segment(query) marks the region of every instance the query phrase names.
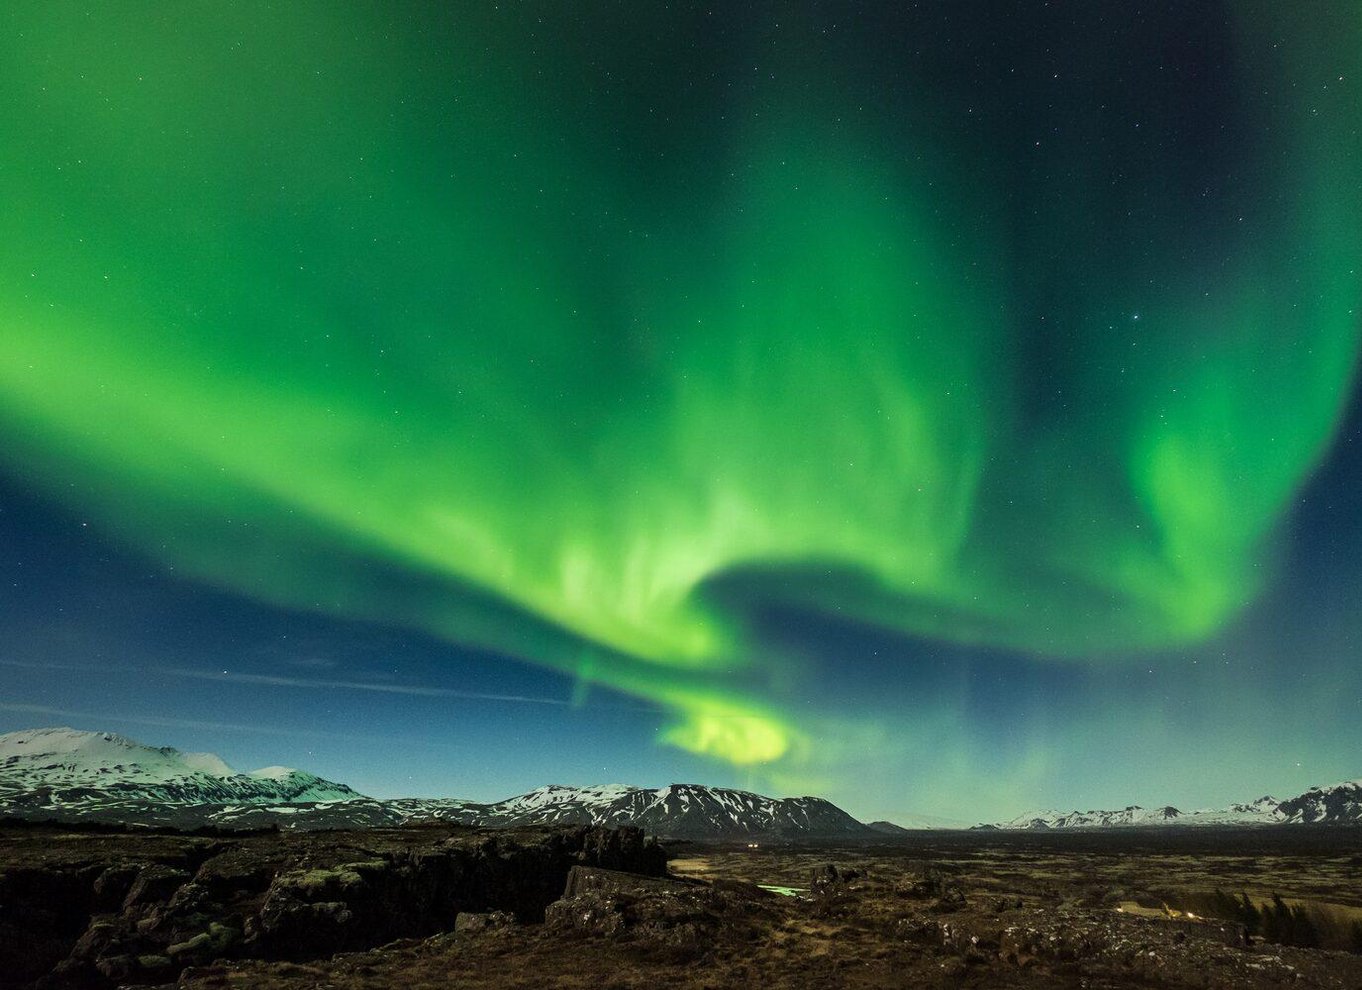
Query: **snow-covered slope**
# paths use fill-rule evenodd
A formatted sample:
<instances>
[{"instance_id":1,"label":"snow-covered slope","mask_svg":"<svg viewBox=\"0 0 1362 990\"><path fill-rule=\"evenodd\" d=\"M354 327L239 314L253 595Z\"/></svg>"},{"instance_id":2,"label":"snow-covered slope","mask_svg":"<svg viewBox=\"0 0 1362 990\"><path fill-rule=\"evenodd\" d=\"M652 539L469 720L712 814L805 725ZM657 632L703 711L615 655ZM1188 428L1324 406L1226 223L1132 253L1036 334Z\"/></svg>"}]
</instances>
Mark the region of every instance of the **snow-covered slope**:
<instances>
[{"instance_id":1,"label":"snow-covered slope","mask_svg":"<svg viewBox=\"0 0 1362 990\"><path fill-rule=\"evenodd\" d=\"M997 828L1016 829L1078 828L1091 827L1120 827L1155 824L1160 825L1170 824L1179 818L1181 812L1170 806L1154 809L1145 809L1138 806L1129 806L1123 809L1111 811L1099 810L1061 812L1053 810L1033 812L999 824Z\"/></svg>"},{"instance_id":2,"label":"snow-covered slope","mask_svg":"<svg viewBox=\"0 0 1362 990\"><path fill-rule=\"evenodd\" d=\"M870 829L824 799L813 797L776 799L744 791L691 784L673 784L657 790L612 784L581 787L551 785L491 804L411 799L387 802L410 820L436 818L486 826L507 826L541 824L581 824L636 825L652 833L677 838L728 838L763 836L801 837L867 835Z\"/></svg>"},{"instance_id":3,"label":"snow-covered slope","mask_svg":"<svg viewBox=\"0 0 1362 990\"><path fill-rule=\"evenodd\" d=\"M1028 829L1032 830L1176 825L1180 826L1362 823L1362 780L1354 780L1323 788L1315 787L1294 798L1280 801L1270 796L1264 796L1250 802L1232 804L1225 808L1183 812L1171 805L1151 810L1132 805L1117 811L1039 811L984 827L1002 829Z\"/></svg>"},{"instance_id":4,"label":"snow-covered slope","mask_svg":"<svg viewBox=\"0 0 1362 990\"><path fill-rule=\"evenodd\" d=\"M181 826L214 825L227 827L352 828L393 826L433 819L486 827L556 824L637 825L652 833L676 838L803 837L842 837L872 834L869 828L827 801L816 797L777 799L737 790L679 783L655 790L616 784L575 787L552 785L489 804L449 798L380 801L364 797L348 787L285 767L270 767L247 774L237 773L215 756L145 746L118 735L61 728L32 730L0 736L0 815Z\"/></svg>"},{"instance_id":5,"label":"snow-covered slope","mask_svg":"<svg viewBox=\"0 0 1362 990\"><path fill-rule=\"evenodd\" d=\"M1296 797L1277 804L1277 812L1282 815L1284 821L1310 823L1320 822L1337 823L1362 823L1362 779L1346 781L1326 788L1315 787Z\"/></svg>"},{"instance_id":6,"label":"snow-covered slope","mask_svg":"<svg viewBox=\"0 0 1362 990\"><path fill-rule=\"evenodd\" d=\"M828 801L812 796L776 799L744 791L691 784L674 784L654 792L632 822L653 831L680 837L703 837L715 835L839 836L862 835L870 832L867 827Z\"/></svg>"},{"instance_id":7,"label":"snow-covered slope","mask_svg":"<svg viewBox=\"0 0 1362 990\"><path fill-rule=\"evenodd\" d=\"M0 816L180 826L323 828L390 827L434 819L484 827L566 824L636 825L663 837L703 839L778 838L871 838L905 831L888 821L864 825L828 801L817 797L773 798L739 790L681 783L655 789L616 784L576 787L552 785L486 804L453 798L380 800L364 797L347 786L286 767L269 767L249 773L238 773L214 755L146 746L116 734L57 728L0 734ZM1172 807L1033 813L982 828L1039 830L1154 826L1340 823L1362 824L1362 780L1352 780L1280 801L1268 796L1223 808L1184 812ZM908 822L909 828L950 827L943 818Z\"/></svg>"},{"instance_id":8,"label":"snow-covered slope","mask_svg":"<svg viewBox=\"0 0 1362 990\"><path fill-rule=\"evenodd\" d=\"M142 802L164 805L192 805L226 803L263 805L284 802L317 802L344 801L360 797L353 789L294 769L275 767L253 773L238 773L215 755L149 747L113 733L88 732L65 728L25 730L0 735L0 810L105 806Z\"/></svg>"}]
</instances>

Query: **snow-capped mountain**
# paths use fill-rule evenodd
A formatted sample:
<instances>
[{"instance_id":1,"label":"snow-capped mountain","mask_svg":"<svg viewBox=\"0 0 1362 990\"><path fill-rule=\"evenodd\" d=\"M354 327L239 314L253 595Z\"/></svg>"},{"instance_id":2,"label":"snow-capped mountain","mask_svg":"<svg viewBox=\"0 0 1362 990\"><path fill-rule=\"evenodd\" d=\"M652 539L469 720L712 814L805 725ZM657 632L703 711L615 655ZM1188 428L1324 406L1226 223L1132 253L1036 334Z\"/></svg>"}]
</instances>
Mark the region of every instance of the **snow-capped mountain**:
<instances>
[{"instance_id":1,"label":"snow-capped mountain","mask_svg":"<svg viewBox=\"0 0 1362 990\"><path fill-rule=\"evenodd\" d=\"M483 827L565 824L636 825L654 834L675 838L838 837L873 835L872 830L826 800L814 797L776 799L738 790L679 783L655 790L616 784L576 787L552 785L489 804L451 798L374 800L346 786L281 766L239 774L216 756L146 746L118 735L61 728L30 730L0 736L0 816L177 826L328 828L392 827L420 821L440 820Z\"/></svg>"},{"instance_id":2,"label":"snow-capped mountain","mask_svg":"<svg viewBox=\"0 0 1362 990\"><path fill-rule=\"evenodd\" d=\"M214 754L181 752L170 747L152 748L115 734L54 728L0 734L0 810L29 809L57 809L96 805L105 807L147 803L176 806L230 803L264 805L286 802L324 802L345 801L360 797L352 788L286 767L272 767L250 773L238 773Z\"/></svg>"},{"instance_id":3,"label":"snow-capped mountain","mask_svg":"<svg viewBox=\"0 0 1362 990\"><path fill-rule=\"evenodd\" d=\"M1327 788L1312 788L1300 795L1277 805L1277 811L1285 821L1345 823L1362 823L1362 778L1343 782Z\"/></svg>"},{"instance_id":4,"label":"snow-capped mountain","mask_svg":"<svg viewBox=\"0 0 1362 990\"><path fill-rule=\"evenodd\" d=\"M1111 811L1097 810L1061 812L1052 810L1029 813L999 824L995 827L1006 829L1091 828L1171 824L1180 817L1180 811L1170 806L1154 809L1145 809L1138 806L1129 806L1123 809Z\"/></svg>"},{"instance_id":5,"label":"snow-capped mountain","mask_svg":"<svg viewBox=\"0 0 1362 990\"><path fill-rule=\"evenodd\" d=\"M774 798L734 789L679 783L656 789L613 784L576 787L551 785L489 804L453 798L376 800L340 784L288 767L270 767L243 774L213 755L150 747L115 734L54 728L0 734L0 816L191 827L255 828L276 826L301 829L391 827L434 820L484 827L572 824L634 825L661 837L684 839L821 838L882 840L912 829L952 827L945 819L909 820L907 829L886 821L865 825L826 800L816 797ZM1280 801L1270 796L1223 808L1183 812L1171 806L1148 809L1132 805L1119 810L1041 811L979 828L1026 830L1212 825L1362 824L1362 780L1352 780Z\"/></svg>"},{"instance_id":6,"label":"snow-capped mountain","mask_svg":"<svg viewBox=\"0 0 1362 990\"><path fill-rule=\"evenodd\" d=\"M403 822L436 819L486 827L562 824L634 825L654 834L671 838L830 837L867 836L872 830L826 800L817 797L773 798L744 791L691 784L674 784L657 789L611 784L580 787L552 785L487 805L455 800L398 799L383 804Z\"/></svg>"},{"instance_id":7,"label":"snow-capped mountain","mask_svg":"<svg viewBox=\"0 0 1362 990\"><path fill-rule=\"evenodd\" d=\"M863 835L869 832L869 828L826 800L810 796L776 799L744 791L691 784L673 784L655 791L645 791L622 795L603 808L606 822L617 820L676 837L697 838L717 835L744 836L766 835L792 837Z\"/></svg>"},{"instance_id":8,"label":"snow-capped mountain","mask_svg":"<svg viewBox=\"0 0 1362 990\"><path fill-rule=\"evenodd\" d=\"M1232 804L1225 808L1183 812L1172 806L1148 809L1133 805L1117 811L1098 810L1061 812L1052 810L1029 813L1007 821L979 827L1014 830L1023 829L1033 830L1154 826L1266 825L1281 824L1335 824L1362 823L1362 780L1353 780L1323 788L1315 787L1294 798L1280 801L1270 796L1264 796L1250 802Z\"/></svg>"}]
</instances>

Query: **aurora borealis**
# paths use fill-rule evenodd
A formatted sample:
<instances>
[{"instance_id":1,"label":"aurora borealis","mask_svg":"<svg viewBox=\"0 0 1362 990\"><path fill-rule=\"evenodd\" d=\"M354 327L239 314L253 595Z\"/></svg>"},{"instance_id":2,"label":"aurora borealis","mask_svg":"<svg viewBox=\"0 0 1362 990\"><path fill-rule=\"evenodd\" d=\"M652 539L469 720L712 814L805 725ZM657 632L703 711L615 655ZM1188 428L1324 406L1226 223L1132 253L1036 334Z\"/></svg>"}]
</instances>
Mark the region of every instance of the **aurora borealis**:
<instances>
[{"instance_id":1,"label":"aurora borealis","mask_svg":"<svg viewBox=\"0 0 1362 990\"><path fill-rule=\"evenodd\" d=\"M354 641L408 644L356 663L344 680L510 678L520 694L568 699L563 715L511 712L511 723L603 712L610 732L546 740L610 777L675 770L772 789L819 789L861 815L850 779L893 779L897 809L981 816L1131 788L1223 787L1231 796L1359 773L1356 378L1362 315L1362 14L1347 4L940 2L903 5L416 4L232 3L187 7L17 3L0 13L0 457L16 570L8 622L12 706L72 708L71 666L113 703L172 717L201 703L206 683L288 725L288 704L229 694L249 683L160 676L155 702L119 668L281 671L295 622L328 657ZM216 642L38 605L89 588L118 603L132 571L157 575L134 613L170 625L220 606ZM491 746L506 725L450 700L449 721ZM440 736L439 695L426 697L429 737ZM528 765L504 793L546 781ZM95 547L57 535L86 522ZM332 732L358 717L338 701Z\"/></svg>"}]
</instances>

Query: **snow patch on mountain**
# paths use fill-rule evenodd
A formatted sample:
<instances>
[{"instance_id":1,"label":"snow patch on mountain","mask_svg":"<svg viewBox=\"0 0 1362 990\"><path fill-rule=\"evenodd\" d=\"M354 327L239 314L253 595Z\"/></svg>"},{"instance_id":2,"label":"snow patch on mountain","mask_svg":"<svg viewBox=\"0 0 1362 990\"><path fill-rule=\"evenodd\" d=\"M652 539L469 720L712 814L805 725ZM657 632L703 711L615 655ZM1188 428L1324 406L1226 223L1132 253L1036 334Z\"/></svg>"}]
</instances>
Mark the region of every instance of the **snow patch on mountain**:
<instances>
[{"instance_id":1,"label":"snow patch on mountain","mask_svg":"<svg viewBox=\"0 0 1362 990\"><path fill-rule=\"evenodd\" d=\"M981 827L1013 830L1022 829L1038 830L1154 826L1163 825L1196 826L1362 823L1362 781L1353 780L1326 787L1314 787L1297 797L1280 801L1268 794L1248 802L1232 804L1226 807L1183 812L1172 806L1148 809L1133 805L1119 810L1060 811L1050 810L1032 812L1007 821Z\"/></svg>"},{"instance_id":2,"label":"snow patch on mountain","mask_svg":"<svg viewBox=\"0 0 1362 990\"><path fill-rule=\"evenodd\" d=\"M346 828L381 827L436 820L486 827L538 825L635 825L655 834L678 838L811 837L871 836L876 833L831 803L817 797L773 798L734 789L677 783L656 790L617 783L580 786L549 785L490 804L456 799L403 799L378 801L303 771L277 766L239 774L216 756L145 746L119 735L62 728L32 730L0 736L0 814L185 826L205 824L235 827Z\"/></svg>"},{"instance_id":3,"label":"snow patch on mountain","mask_svg":"<svg viewBox=\"0 0 1362 990\"><path fill-rule=\"evenodd\" d=\"M1354 779L1324 788L1314 787L1294 798L1281 802L1276 808L1286 821L1305 823L1362 823L1362 780Z\"/></svg>"},{"instance_id":4,"label":"snow patch on mountain","mask_svg":"<svg viewBox=\"0 0 1362 990\"><path fill-rule=\"evenodd\" d=\"M652 834L671 838L724 839L873 837L876 833L828 801L814 797L778 799L743 791L690 784L674 784L655 789L611 784L580 786L550 785L497 802L483 803L454 799L398 799L385 801L361 800L329 806L301 806L284 825L300 828L392 826L425 821L443 821L482 827L512 827L546 825L576 825L637 826ZM213 823L243 827L272 823L272 809L240 806L214 813Z\"/></svg>"},{"instance_id":5,"label":"snow patch on mountain","mask_svg":"<svg viewBox=\"0 0 1362 990\"><path fill-rule=\"evenodd\" d=\"M217 755L209 753L180 753L180 758L184 765L193 770L197 770L218 777L228 777L237 773Z\"/></svg>"},{"instance_id":6,"label":"snow patch on mountain","mask_svg":"<svg viewBox=\"0 0 1362 990\"><path fill-rule=\"evenodd\" d=\"M184 753L170 747L149 747L114 733L82 731L64 727L21 731L0 735L0 804L24 808L68 808L85 805L107 806L140 802L173 805L224 803L259 805L301 801L340 801L361 797L354 789L296 770L276 766L253 774L239 773L214 754Z\"/></svg>"},{"instance_id":7,"label":"snow patch on mountain","mask_svg":"<svg viewBox=\"0 0 1362 990\"><path fill-rule=\"evenodd\" d=\"M295 769L281 766L272 766L250 771L249 776L261 779L274 780L278 780L286 778L291 775L300 772Z\"/></svg>"}]
</instances>

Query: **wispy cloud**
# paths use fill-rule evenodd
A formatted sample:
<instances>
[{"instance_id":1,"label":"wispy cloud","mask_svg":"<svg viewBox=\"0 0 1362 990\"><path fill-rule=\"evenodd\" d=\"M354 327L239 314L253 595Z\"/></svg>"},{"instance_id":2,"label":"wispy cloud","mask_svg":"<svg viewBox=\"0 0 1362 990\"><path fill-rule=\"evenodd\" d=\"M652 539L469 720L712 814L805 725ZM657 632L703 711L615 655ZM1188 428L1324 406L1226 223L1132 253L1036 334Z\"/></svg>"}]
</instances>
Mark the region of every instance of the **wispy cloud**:
<instances>
[{"instance_id":1,"label":"wispy cloud","mask_svg":"<svg viewBox=\"0 0 1362 990\"><path fill-rule=\"evenodd\" d=\"M75 671L100 671L112 669L111 665L91 664L74 664L55 662L41 662L10 660L0 660L0 666L21 669Z\"/></svg>"},{"instance_id":2,"label":"wispy cloud","mask_svg":"<svg viewBox=\"0 0 1362 990\"><path fill-rule=\"evenodd\" d=\"M611 709L644 712L661 712L659 706L643 704L613 704L606 702L584 702L571 698L473 691L422 684L400 684L372 681L301 677L222 670L218 671L178 667L130 667L114 665L47 663L10 660L0 660L0 666L27 669L63 671L136 673L224 683L317 690L363 691L394 695L573 708Z\"/></svg>"},{"instance_id":3,"label":"wispy cloud","mask_svg":"<svg viewBox=\"0 0 1362 990\"><path fill-rule=\"evenodd\" d=\"M318 656L287 659L284 661L287 665L298 668L319 669L330 669L336 667L337 663L335 660Z\"/></svg>"},{"instance_id":4,"label":"wispy cloud","mask_svg":"<svg viewBox=\"0 0 1362 990\"><path fill-rule=\"evenodd\" d=\"M184 678L219 682L312 689L328 689L353 690L412 696L451 698L470 700L520 703L567 707L572 704L568 699L465 691L455 689L422 685L408 685L361 681L319 679L223 671L219 672L188 669L164 668L156 672Z\"/></svg>"},{"instance_id":5,"label":"wispy cloud","mask_svg":"<svg viewBox=\"0 0 1362 990\"><path fill-rule=\"evenodd\" d=\"M86 720L102 728L108 723L122 723L160 727L183 728L204 731L225 731L308 738L356 738L349 734L284 728L273 726L152 716L120 715L103 712L95 712L32 704L0 702L0 711L67 719Z\"/></svg>"}]
</instances>

